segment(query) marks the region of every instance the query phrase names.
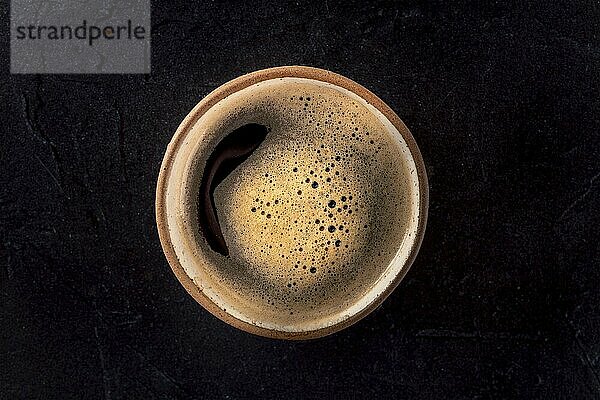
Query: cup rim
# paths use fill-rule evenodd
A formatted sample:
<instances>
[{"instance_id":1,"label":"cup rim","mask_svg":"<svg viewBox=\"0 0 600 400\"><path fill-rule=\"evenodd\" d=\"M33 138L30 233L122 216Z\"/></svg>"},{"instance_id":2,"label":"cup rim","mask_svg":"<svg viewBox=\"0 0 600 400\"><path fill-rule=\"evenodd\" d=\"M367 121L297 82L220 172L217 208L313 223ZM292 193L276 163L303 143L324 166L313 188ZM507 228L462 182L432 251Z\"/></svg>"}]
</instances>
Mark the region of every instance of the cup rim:
<instances>
[{"instance_id":1,"label":"cup rim","mask_svg":"<svg viewBox=\"0 0 600 400\"><path fill-rule=\"evenodd\" d=\"M413 264L422 242L427 221L429 197L428 181L423 158L411 132L393 110L382 100L366 88L350 79L330 71L313 67L295 65L269 68L256 71L240 76L216 88L200 101L186 116L177 129L166 149L157 181L155 207L157 228L163 251L174 274L187 291L202 307L221 320L241 330L264 337L293 340L318 338L337 332L357 322L369 314L376 308L393 292ZM305 78L332 84L353 92L379 110L394 126L402 136L409 149L416 168L419 194L419 217L414 242L409 252L407 260L390 283L380 295L364 308L347 318L332 325L308 331L292 332L266 328L243 321L225 312L204 294L187 274L177 258L170 236L166 212L166 196L167 182L173 161L187 134L200 117L218 102L232 94L262 81L287 77L292 78Z\"/></svg>"}]
</instances>

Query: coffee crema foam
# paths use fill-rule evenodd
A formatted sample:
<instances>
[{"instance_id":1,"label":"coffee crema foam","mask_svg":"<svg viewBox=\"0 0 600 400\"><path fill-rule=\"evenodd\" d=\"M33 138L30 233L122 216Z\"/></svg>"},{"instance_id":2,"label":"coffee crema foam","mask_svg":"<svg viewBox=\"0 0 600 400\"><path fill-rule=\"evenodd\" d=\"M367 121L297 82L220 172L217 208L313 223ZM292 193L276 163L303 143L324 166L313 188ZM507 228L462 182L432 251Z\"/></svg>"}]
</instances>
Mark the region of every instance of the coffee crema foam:
<instances>
[{"instance_id":1,"label":"coffee crema foam","mask_svg":"<svg viewBox=\"0 0 600 400\"><path fill-rule=\"evenodd\" d=\"M279 78L260 82L225 97L201 116L192 129L196 141L188 163L190 175L181 189L186 203L180 225L185 225L194 242L188 249L178 251L178 257L186 272L207 297L228 313L244 321L271 329L287 331L303 331L332 325L363 309L380 295L402 267L414 242L419 216L418 179L411 153L399 132L377 109L352 92L332 84L301 78ZM225 256L211 249L198 227L198 189L204 167L211 152L226 134L246 124L260 124L270 129L264 141L215 188L213 196L219 223L229 254Z\"/></svg>"}]
</instances>

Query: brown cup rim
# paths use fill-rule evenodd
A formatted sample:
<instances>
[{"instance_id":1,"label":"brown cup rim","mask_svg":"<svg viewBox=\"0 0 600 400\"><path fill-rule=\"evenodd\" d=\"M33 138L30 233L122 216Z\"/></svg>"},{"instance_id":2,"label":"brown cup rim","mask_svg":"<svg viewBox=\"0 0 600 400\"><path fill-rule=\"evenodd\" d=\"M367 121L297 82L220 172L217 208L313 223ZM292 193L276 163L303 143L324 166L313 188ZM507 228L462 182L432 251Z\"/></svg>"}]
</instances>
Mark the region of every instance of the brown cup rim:
<instances>
[{"instance_id":1,"label":"brown cup rim","mask_svg":"<svg viewBox=\"0 0 600 400\"><path fill-rule=\"evenodd\" d=\"M167 147L157 181L155 206L157 227L161 244L165 255L176 277L192 297L209 312L223 321L237 328L250 333L271 338L295 340L318 338L334 333L352 325L366 316L381 304L394 290L407 273L415 259L422 242L427 221L429 197L427 174L421 153L409 129L389 106L369 90L348 78L327 70L305 66L282 66L260 70L243 75L230 81L215 89L200 101L182 121ZM176 255L169 232L166 213L166 195L167 181L173 160L189 130L204 113L218 102L233 93L260 82L284 77L299 78L306 78L336 85L354 93L378 109L396 128L403 137L411 153L416 168L419 185L419 221L417 227L415 240L406 261L393 280L381 294L364 308L355 314L335 324L314 330L298 332L280 331L257 326L234 317L223 310L204 295L185 272Z\"/></svg>"}]
</instances>

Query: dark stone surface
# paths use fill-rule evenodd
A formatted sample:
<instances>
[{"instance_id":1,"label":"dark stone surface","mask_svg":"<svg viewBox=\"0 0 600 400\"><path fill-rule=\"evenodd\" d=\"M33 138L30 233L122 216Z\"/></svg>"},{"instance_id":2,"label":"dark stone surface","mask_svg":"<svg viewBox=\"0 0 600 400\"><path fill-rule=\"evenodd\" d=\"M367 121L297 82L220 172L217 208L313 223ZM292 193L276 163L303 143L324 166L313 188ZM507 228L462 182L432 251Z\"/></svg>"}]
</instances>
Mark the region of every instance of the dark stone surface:
<instances>
[{"instance_id":1,"label":"dark stone surface","mask_svg":"<svg viewBox=\"0 0 600 400\"><path fill-rule=\"evenodd\" d=\"M338 5L333 2L258 3L166 2L153 4L152 75L83 76L79 75L10 76L7 35L1 35L0 172L0 399L136 399L248 398L258 396L265 398L541 398L596 399L600 397L600 252L599 248L600 174L600 7L597 1L546 2L497 5L375 2ZM301 343L268 340L235 330L208 314L187 295L172 273L162 253L155 226L153 205L156 180L164 149L182 118L207 92L242 73L287 63L324 67L350 77L380 95L407 123L419 144L428 169L431 189L430 219L421 253L403 283L378 310L351 328L327 338ZM8 32L8 5L0 6L4 32Z\"/></svg>"}]
</instances>

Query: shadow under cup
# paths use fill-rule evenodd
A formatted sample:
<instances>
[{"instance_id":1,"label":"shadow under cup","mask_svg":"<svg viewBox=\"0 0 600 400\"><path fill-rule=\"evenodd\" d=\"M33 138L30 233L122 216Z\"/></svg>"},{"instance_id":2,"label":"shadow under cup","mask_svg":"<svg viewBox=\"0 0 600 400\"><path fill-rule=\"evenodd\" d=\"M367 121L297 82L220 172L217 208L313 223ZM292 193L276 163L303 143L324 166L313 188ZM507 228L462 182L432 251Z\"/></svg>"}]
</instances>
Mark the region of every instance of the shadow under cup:
<instances>
[{"instance_id":1,"label":"shadow under cup","mask_svg":"<svg viewBox=\"0 0 600 400\"><path fill-rule=\"evenodd\" d=\"M426 224L428 197L427 181L422 158L411 134L392 110L368 90L348 79L328 71L306 67L280 67L255 72L236 79L218 88L199 103L182 122L167 149L158 182L156 204L158 230L165 254L176 276L192 296L206 309L227 323L249 332L269 337L299 339L320 337L342 329L368 314L390 294L408 270L418 251ZM199 196L211 158L230 133L251 125L266 127L268 134L211 193L217 221L222 229L227 252L219 251L211 244L198 213Z\"/></svg>"}]
</instances>

